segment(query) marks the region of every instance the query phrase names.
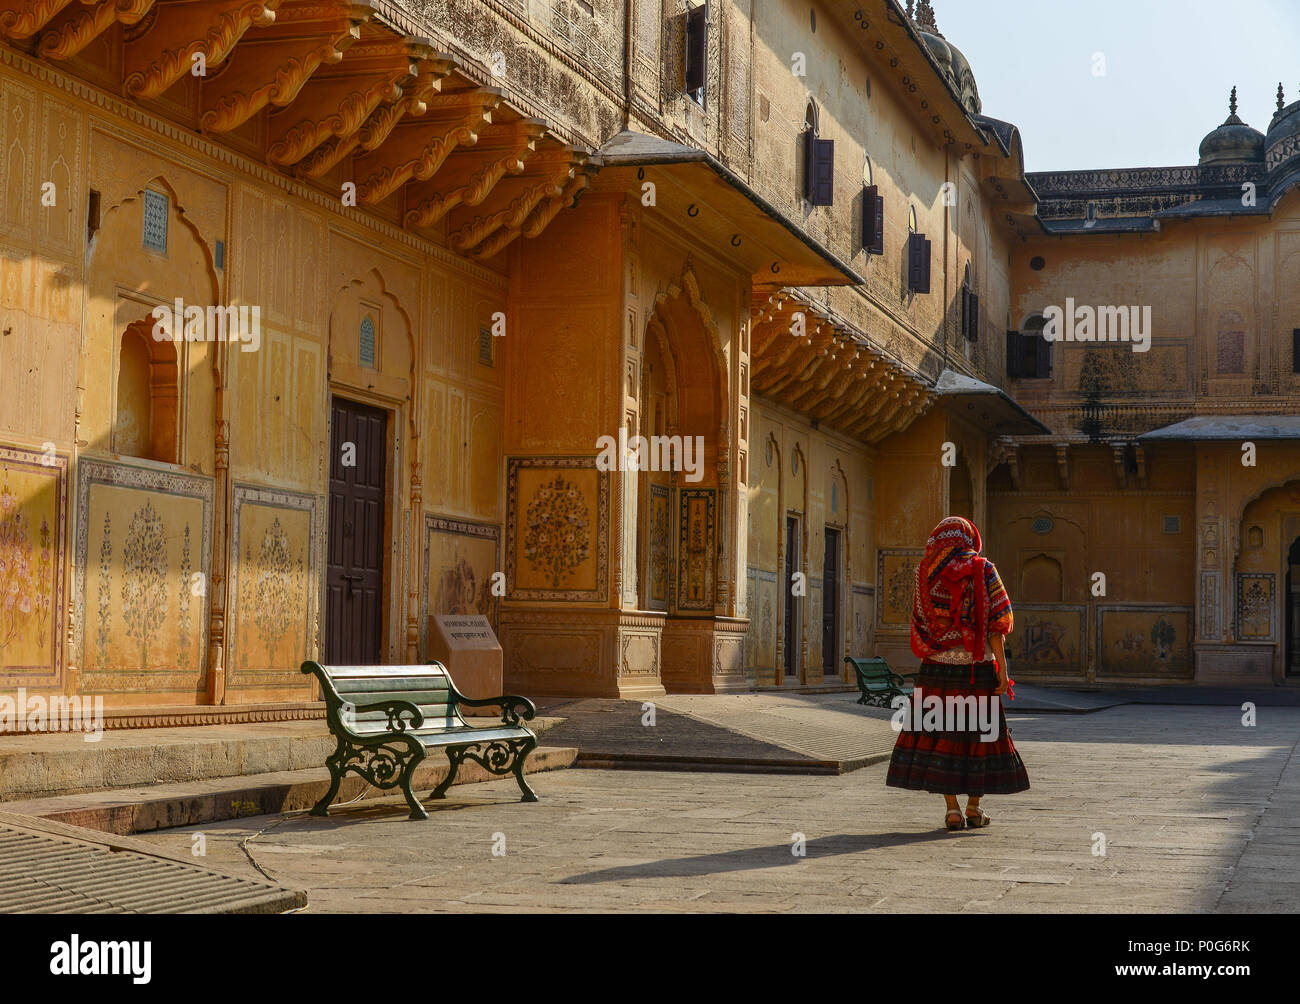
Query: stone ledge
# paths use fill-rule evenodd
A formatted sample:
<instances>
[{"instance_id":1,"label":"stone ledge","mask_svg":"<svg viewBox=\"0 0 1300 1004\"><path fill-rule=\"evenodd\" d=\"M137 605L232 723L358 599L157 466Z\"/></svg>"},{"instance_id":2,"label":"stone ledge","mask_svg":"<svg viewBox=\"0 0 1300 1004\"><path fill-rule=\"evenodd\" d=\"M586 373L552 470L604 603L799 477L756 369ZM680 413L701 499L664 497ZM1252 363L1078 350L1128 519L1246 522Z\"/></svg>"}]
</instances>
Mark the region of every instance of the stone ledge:
<instances>
[{"instance_id":1,"label":"stone ledge","mask_svg":"<svg viewBox=\"0 0 1300 1004\"><path fill-rule=\"evenodd\" d=\"M6 803L5 811L125 836L132 834L258 815L310 809L329 789L329 772L325 767L275 772L249 776L215 778L179 784L147 786ZM538 747L527 760L526 774L564 769L574 764L577 749L560 747ZM436 753L416 769L414 787L421 800L446 777L448 768L444 755L438 763ZM361 795L370 785L355 774L347 774L342 782L330 815L346 812L341 804ZM454 786L502 779L469 760L462 764ZM401 794L399 789L377 791L378 798ZM518 793L512 777L506 776L511 783L510 799L514 800ZM402 801L399 812L408 812Z\"/></svg>"}]
</instances>

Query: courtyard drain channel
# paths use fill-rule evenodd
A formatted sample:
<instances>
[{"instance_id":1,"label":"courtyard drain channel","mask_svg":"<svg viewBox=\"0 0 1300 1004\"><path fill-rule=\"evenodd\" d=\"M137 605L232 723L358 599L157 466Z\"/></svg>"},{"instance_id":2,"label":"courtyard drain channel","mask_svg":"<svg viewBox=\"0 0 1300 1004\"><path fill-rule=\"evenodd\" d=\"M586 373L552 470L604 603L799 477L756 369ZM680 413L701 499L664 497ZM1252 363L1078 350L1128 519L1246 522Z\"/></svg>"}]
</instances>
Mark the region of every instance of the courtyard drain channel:
<instances>
[{"instance_id":1,"label":"courtyard drain channel","mask_svg":"<svg viewBox=\"0 0 1300 1004\"><path fill-rule=\"evenodd\" d=\"M85 841L0 823L0 913L62 914L67 913L278 913L306 905L306 895L268 883L227 875L207 868L95 841L90 833Z\"/></svg>"}]
</instances>

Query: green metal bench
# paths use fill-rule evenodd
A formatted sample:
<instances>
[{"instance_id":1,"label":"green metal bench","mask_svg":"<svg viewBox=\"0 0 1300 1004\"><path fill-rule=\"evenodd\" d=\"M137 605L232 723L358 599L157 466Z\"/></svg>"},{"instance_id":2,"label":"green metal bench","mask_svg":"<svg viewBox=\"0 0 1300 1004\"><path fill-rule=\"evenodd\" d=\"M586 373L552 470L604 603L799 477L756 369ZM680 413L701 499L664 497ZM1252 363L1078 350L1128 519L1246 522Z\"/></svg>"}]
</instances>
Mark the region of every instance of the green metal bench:
<instances>
[{"instance_id":1,"label":"green metal bench","mask_svg":"<svg viewBox=\"0 0 1300 1004\"><path fill-rule=\"evenodd\" d=\"M301 672L317 676L326 705L328 730L338 739L335 751L325 761L332 777L329 790L309 813L325 817L346 772L353 771L381 790L400 786L410 808L410 819L427 819L427 813L412 791L413 772L431 749L446 749L450 771L429 797L440 800L455 780L460 764L469 758L496 776L514 773L526 803L538 800L524 776L524 761L537 744L536 735L520 722L535 718L533 702L513 694L477 701L459 693L445 667L439 663L410 666L325 666L310 660L301 665ZM461 717L460 708L501 707L502 724L489 727L472 726Z\"/></svg>"},{"instance_id":2,"label":"green metal bench","mask_svg":"<svg viewBox=\"0 0 1300 1004\"><path fill-rule=\"evenodd\" d=\"M861 695L856 703L870 705L891 708L893 699L898 696L911 696L913 685L905 681L915 678L917 674L899 674L892 671L885 659L880 657L860 659L846 656L846 661L853 666Z\"/></svg>"}]
</instances>

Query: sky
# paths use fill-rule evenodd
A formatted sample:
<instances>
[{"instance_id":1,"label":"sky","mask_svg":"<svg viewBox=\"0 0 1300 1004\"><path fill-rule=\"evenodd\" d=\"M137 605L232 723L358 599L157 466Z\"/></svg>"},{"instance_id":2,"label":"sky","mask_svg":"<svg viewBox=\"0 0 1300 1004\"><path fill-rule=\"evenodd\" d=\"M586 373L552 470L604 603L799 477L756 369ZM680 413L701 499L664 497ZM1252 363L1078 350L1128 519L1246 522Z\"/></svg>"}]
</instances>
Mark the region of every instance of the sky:
<instances>
[{"instance_id":1,"label":"sky","mask_svg":"<svg viewBox=\"0 0 1300 1004\"><path fill-rule=\"evenodd\" d=\"M1023 139L1027 171L1194 165L1201 139L1227 117L1229 90L1238 86L1238 116L1263 133L1276 107L1276 89L1282 81L1287 104L1300 98L1300 0L932 0L939 32L965 54L973 70L985 115L1015 123Z\"/></svg>"}]
</instances>

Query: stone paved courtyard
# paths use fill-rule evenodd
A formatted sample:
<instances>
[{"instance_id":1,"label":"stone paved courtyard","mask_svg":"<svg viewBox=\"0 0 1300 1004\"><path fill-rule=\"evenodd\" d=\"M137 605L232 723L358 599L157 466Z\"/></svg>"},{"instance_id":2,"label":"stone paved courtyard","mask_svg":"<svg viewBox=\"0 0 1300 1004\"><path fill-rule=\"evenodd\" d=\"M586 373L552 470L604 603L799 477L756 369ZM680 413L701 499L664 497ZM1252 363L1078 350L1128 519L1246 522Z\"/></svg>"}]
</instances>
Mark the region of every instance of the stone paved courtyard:
<instances>
[{"instance_id":1,"label":"stone paved courtyard","mask_svg":"<svg viewBox=\"0 0 1300 1004\"><path fill-rule=\"evenodd\" d=\"M429 802L429 822L409 822L399 799L369 797L322 820L301 813L254 817L141 838L174 851L189 851L195 831L205 834L208 863L242 875L263 875L310 894L309 911L761 911L1294 912L1300 909L1300 708L1261 707L1257 727L1243 727L1239 708L1125 705L1089 714L1017 714L1010 723L1034 787L1021 795L985 799L996 822L984 831L944 832L941 797L887 789L883 762L838 777L575 769L539 775L534 781L543 801L521 805L512 779L459 787L443 802ZM806 856L791 853L795 833L804 835Z\"/></svg>"}]
</instances>

